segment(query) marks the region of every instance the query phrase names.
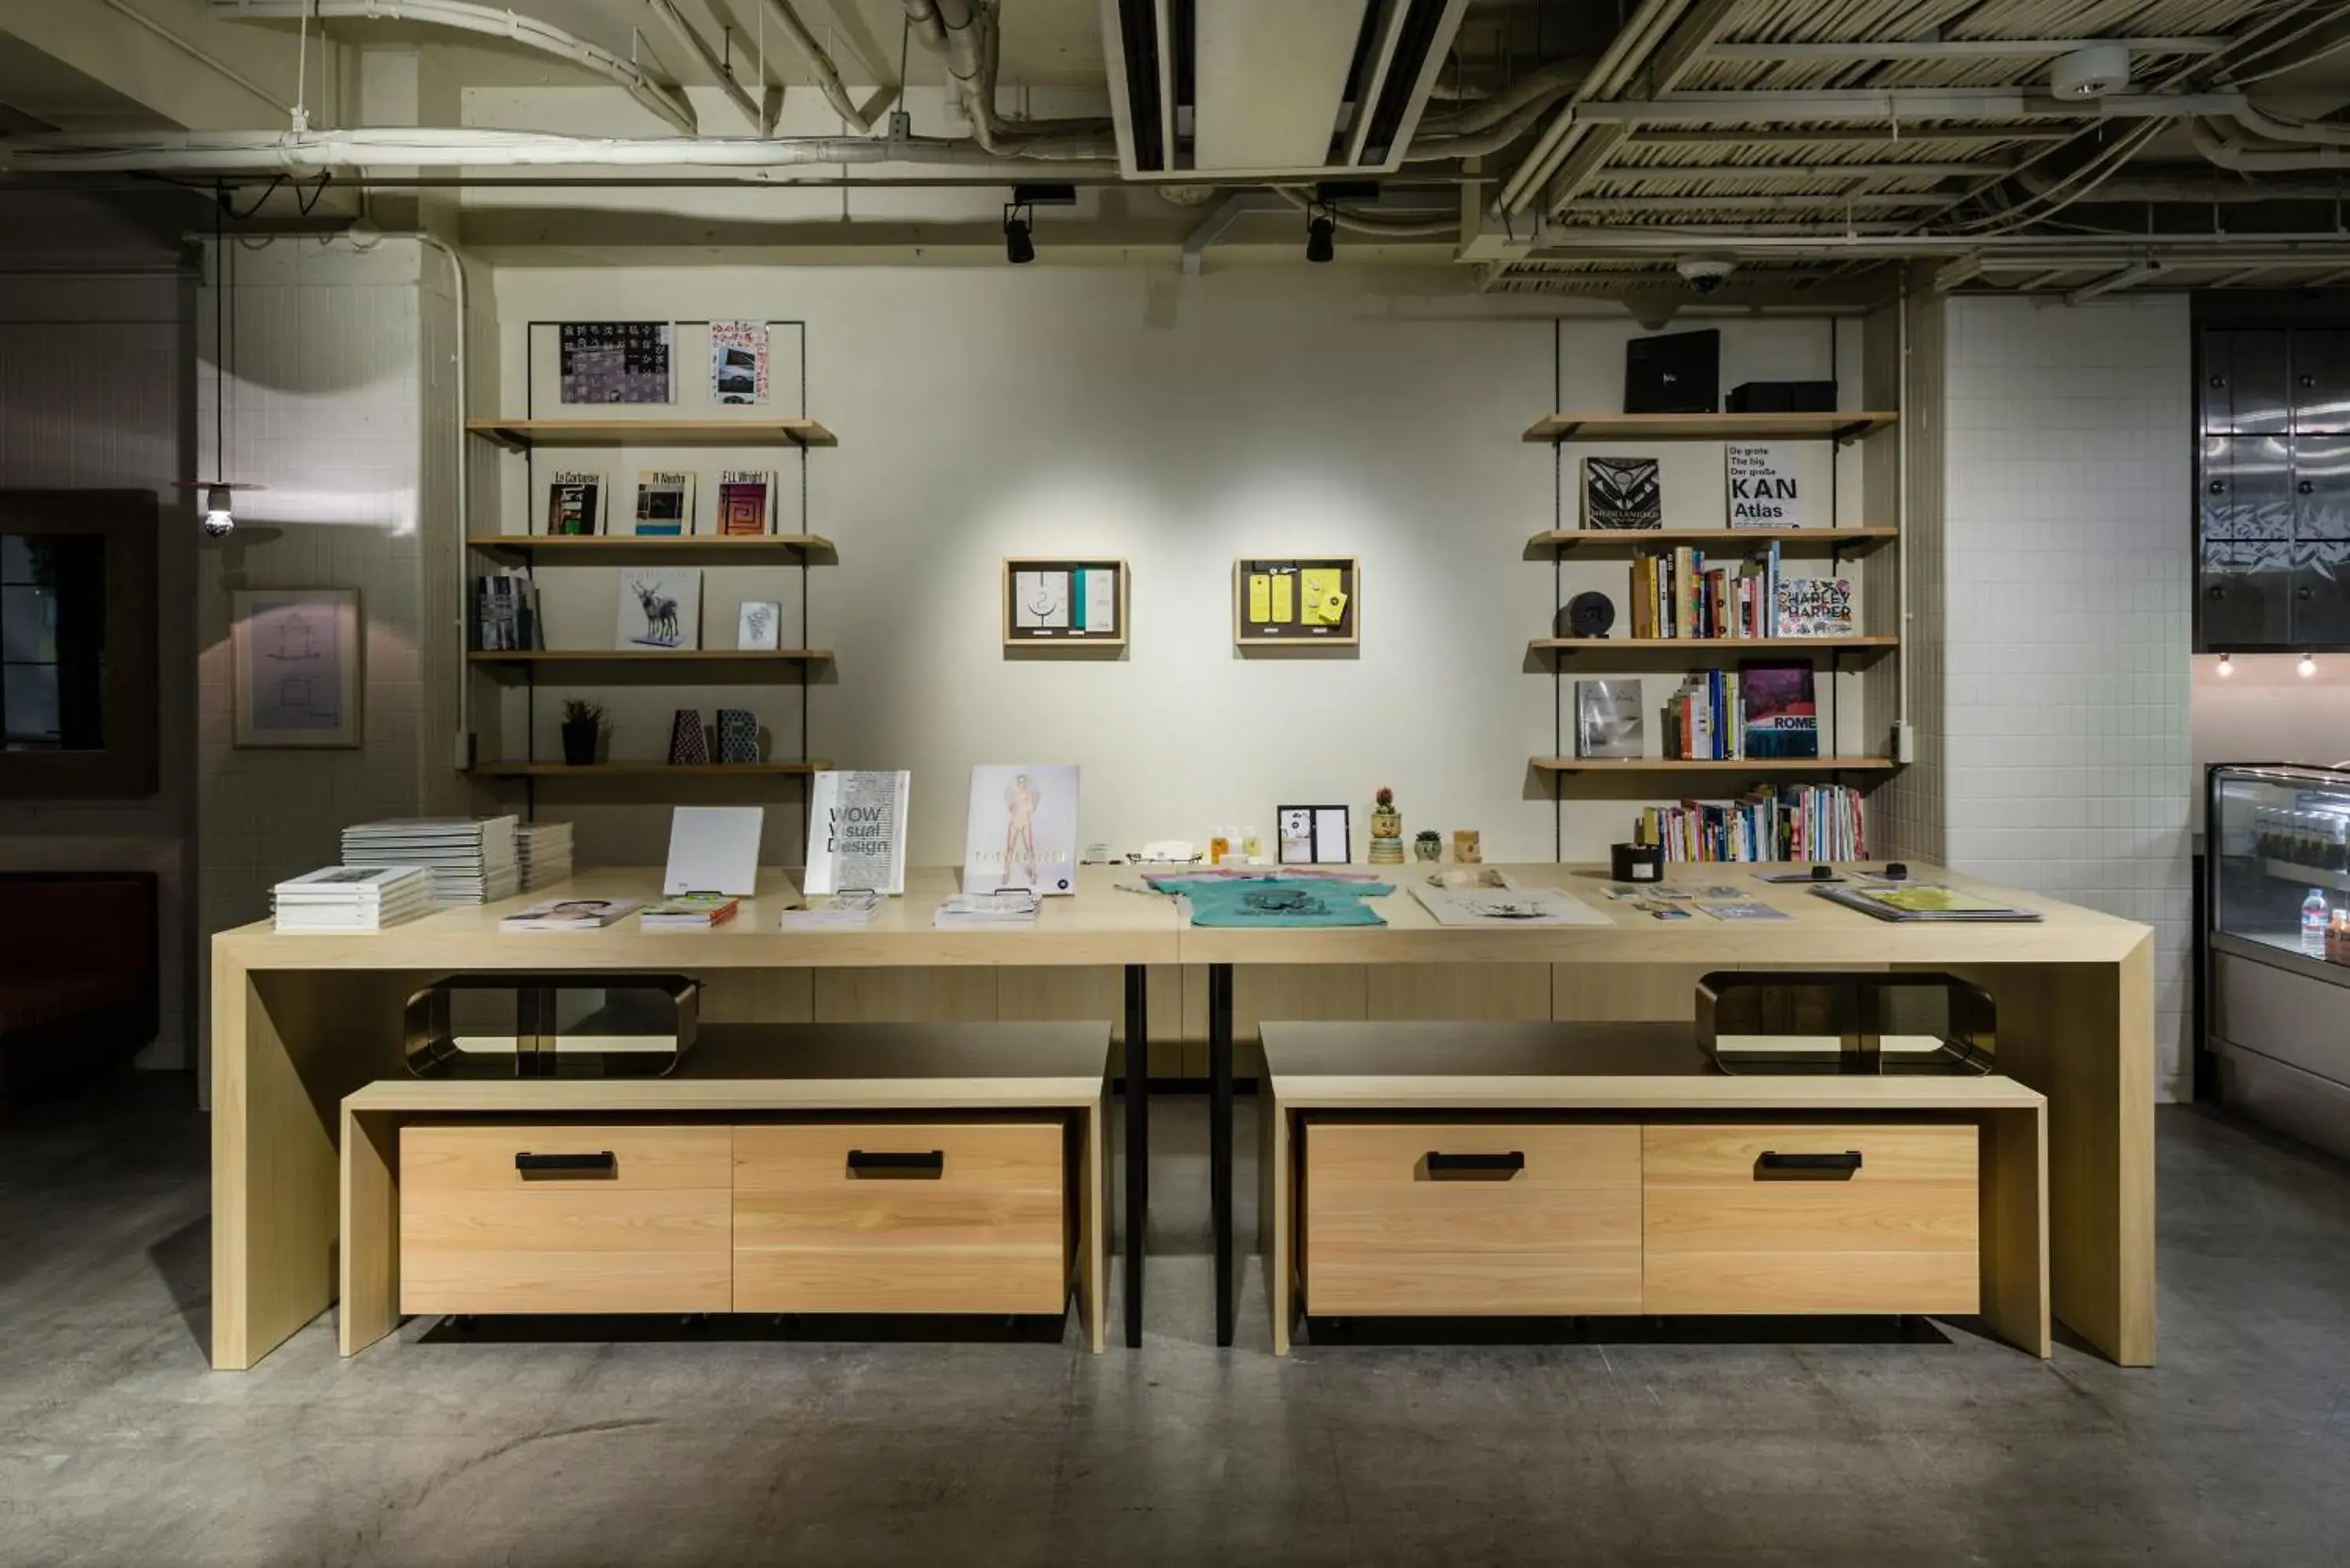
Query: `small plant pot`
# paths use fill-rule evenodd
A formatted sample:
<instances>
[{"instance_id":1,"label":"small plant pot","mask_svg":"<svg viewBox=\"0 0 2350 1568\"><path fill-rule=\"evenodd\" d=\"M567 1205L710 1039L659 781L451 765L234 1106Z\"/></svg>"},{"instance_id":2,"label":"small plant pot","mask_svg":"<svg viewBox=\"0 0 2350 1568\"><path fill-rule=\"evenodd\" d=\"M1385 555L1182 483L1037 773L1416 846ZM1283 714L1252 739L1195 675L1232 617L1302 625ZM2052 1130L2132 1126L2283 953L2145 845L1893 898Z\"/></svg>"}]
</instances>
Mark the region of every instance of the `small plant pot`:
<instances>
[{"instance_id":1,"label":"small plant pot","mask_svg":"<svg viewBox=\"0 0 2350 1568\"><path fill-rule=\"evenodd\" d=\"M585 723L567 723L559 727L565 763L571 766L588 766L596 764L601 727L593 722Z\"/></svg>"},{"instance_id":2,"label":"small plant pot","mask_svg":"<svg viewBox=\"0 0 2350 1568\"><path fill-rule=\"evenodd\" d=\"M1416 839L1413 846L1415 857L1421 862L1439 862L1442 854L1442 840L1431 834Z\"/></svg>"}]
</instances>

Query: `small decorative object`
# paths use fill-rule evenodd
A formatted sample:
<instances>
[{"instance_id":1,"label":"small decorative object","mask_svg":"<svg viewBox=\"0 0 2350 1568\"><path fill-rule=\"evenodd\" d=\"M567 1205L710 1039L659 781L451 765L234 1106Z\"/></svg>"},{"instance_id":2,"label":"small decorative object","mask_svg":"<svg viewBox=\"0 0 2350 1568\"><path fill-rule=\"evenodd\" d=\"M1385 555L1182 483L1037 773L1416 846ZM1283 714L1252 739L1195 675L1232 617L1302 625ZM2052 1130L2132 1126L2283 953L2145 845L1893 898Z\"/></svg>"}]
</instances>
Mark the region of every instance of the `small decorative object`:
<instances>
[{"instance_id":1,"label":"small decorative object","mask_svg":"<svg viewBox=\"0 0 2350 1568\"><path fill-rule=\"evenodd\" d=\"M1611 875L1614 880L1622 883L1657 883L1662 878L1663 853L1659 846L1632 843L1618 843L1611 846Z\"/></svg>"},{"instance_id":2,"label":"small decorative object","mask_svg":"<svg viewBox=\"0 0 2350 1568\"><path fill-rule=\"evenodd\" d=\"M574 767L593 765L597 761L599 741L606 726L606 711L601 704L575 699L565 701L560 731L565 763Z\"/></svg>"},{"instance_id":3,"label":"small decorative object","mask_svg":"<svg viewBox=\"0 0 2350 1568\"><path fill-rule=\"evenodd\" d=\"M1398 865L1404 862L1402 818L1394 805L1394 794L1390 788L1381 787L1375 793L1375 807L1370 819L1368 861L1372 864Z\"/></svg>"},{"instance_id":4,"label":"small decorative object","mask_svg":"<svg viewBox=\"0 0 2350 1568\"><path fill-rule=\"evenodd\" d=\"M359 594L352 589L267 589L234 591L232 598L235 745L242 747L358 747L361 742L362 642Z\"/></svg>"},{"instance_id":5,"label":"small decorative object","mask_svg":"<svg viewBox=\"0 0 2350 1568\"><path fill-rule=\"evenodd\" d=\"M755 714L748 710L721 708L717 713L717 730L720 763L725 764L751 763L758 761L758 722Z\"/></svg>"},{"instance_id":6,"label":"small decorative object","mask_svg":"<svg viewBox=\"0 0 2350 1568\"><path fill-rule=\"evenodd\" d=\"M1414 841L1414 854L1417 859L1423 862L1437 862L1440 860L1442 850L1442 842L1440 834L1435 830L1423 830L1416 835Z\"/></svg>"},{"instance_id":7,"label":"small decorative object","mask_svg":"<svg viewBox=\"0 0 2350 1568\"><path fill-rule=\"evenodd\" d=\"M1454 860L1461 864L1481 864L1482 857L1479 830L1454 830L1452 836Z\"/></svg>"},{"instance_id":8,"label":"small decorative object","mask_svg":"<svg viewBox=\"0 0 2350 1568\"><path fill-rule=\"evenodd\" d=\"M1555 633L1562 638L1604 638L1612 628L1615 618L1615 607L1605 593L1587 591L1576 595L1558 612L1555 621Z\"/></svg>"},{"instance_id":9,"label":"small decorative object","mask_svg":"<svg viewBox=\"0 0 2350 1568\"><path fill-rule=\"evenodd\" d=\"M671 765L706 765L710 761L703 728L698 710L681 709L675 711L668 760Z\"/></svg>"},{"instance_id":10,"label":"small decorative object","mask_svg":"<svg viewBox=\"0 0 2350 1568\"><path fill-rule=\"evenodd\" d=\"M778 603L764 601L745 601L739 607L737 646L740 650L773 651L779 648L781 612Z\"/></svg>"}]
</instances>

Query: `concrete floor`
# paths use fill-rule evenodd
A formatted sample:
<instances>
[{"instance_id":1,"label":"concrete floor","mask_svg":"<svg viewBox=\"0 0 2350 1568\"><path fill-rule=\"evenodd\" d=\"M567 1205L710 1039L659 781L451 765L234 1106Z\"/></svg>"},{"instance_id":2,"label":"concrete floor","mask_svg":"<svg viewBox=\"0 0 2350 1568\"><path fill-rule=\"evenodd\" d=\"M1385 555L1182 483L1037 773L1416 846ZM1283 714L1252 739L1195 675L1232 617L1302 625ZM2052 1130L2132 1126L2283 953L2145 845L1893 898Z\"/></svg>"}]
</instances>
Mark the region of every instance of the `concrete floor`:
<instances>
[{"instance_id":1,"label":"concrete floor","mask_svg":"<svg viewBox=\"0 0 2350 1568\"><path fill-rule=\"evenodd\" d=\"M2162 1367L2125 1373L2068 1346L2044 1366L1953 1324L1760 1324L1652 1337L1638 1325L1539 1346L1307 1346L1285 1363L1268 1355L1261 1292L1251 1288L1239 1347L1213 1349L1206 1284L1204 1119L1196 1099L1159 1102L1148 1346L1094 1358L1062 1342L796 1343L771 1338L460 1334L429 1321L345 1364L324 1319L244 1376L207 1370L206 1124L151 1087L26 1108L0 1130L0 1563L2018 1563L2344 1564L2350 1541L2350 1169L2193 1109L2160 1115Z\"/></svg>"}]
</instances>

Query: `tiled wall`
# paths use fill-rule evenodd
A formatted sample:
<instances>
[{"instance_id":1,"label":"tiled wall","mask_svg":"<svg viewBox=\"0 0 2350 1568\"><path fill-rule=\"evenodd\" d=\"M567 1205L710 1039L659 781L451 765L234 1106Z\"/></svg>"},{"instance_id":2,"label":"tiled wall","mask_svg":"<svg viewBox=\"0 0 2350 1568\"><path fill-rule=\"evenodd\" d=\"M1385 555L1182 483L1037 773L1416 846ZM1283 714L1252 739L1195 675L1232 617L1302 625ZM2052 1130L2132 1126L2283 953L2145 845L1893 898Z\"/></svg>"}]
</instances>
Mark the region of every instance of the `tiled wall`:
<instances>
[{"instance_id":1,"label":"tiled wall","mask_svg":"<svg viewBox=\"0 0 2350 1568\"><path fill-rule=\"evenodd\" d=\"M2150 296L2084 305L1957 296L1947 302L1944 540L1943 803L1950 863L1971 873L2074 900L2156 928L2158 1078L2168 1097L2181 1097L2190 909L2189 679L2191 514L2189 319L2185 297Z\"/></svg>"},{"instance_id":2,"label":"tiled wall","mask_svg":"<svg viewBox=\"0 0 2350 1568\"><path fill-rule=\"evenodd\" d=\"M347 244L287 239L233 254L226 466L233 477L269 487L238 500L236 533L201 553L199 613L201 702L197 751L202 866L200 929L208 933L264 917L272 883L337 859L341 826L370 817L417 815L425 796L424 576L428 559L446 564L449 545L431 556L421 536L424 480L421 457L426 398L419 244L388 238L362 254ZM364 744L353 750L240 750L234 745L230 594L248 587L359 588L365 628ZM208 286L198 300L198 445L209 461L215 427L213 297Z\"/></svg>"}]
</instances>

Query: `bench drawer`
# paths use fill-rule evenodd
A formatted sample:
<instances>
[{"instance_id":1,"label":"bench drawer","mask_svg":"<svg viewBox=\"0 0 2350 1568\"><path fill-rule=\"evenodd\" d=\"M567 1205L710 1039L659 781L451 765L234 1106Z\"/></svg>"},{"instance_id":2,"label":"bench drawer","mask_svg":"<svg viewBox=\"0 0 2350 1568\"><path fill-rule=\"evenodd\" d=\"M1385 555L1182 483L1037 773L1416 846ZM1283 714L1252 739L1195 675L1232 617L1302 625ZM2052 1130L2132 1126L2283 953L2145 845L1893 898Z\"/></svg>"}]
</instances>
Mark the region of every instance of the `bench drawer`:
<instances>
[{"instance_id":1,"label":"bench drawer","mask_svg":"<svg viewBox=\"0 0 2350 1568\"><path fill-rule=\"evenodd\" d=\"M1651 1125L1643 1136L1643 1309L1657 1314L1970 1314L1980 1309L1979 1130L1961 1124Z\"/></svg>"},{"instance_id":2,"label":"bench drawer","mask_svg":"<svg viewBox=\"0 0 2350 1568\"><path fill-rule=\"evenodd\" d=\"M729 1308L731 1130L723 1127L488 1125L408 1127L400 1133L400 1305L406 1314L471 1314L723 1312Z\"/></svg>"},{"instance_id":3,"label":"bench drawer","mask_svg":"<svg viewBox=\"0 0 2350 1568\"><path fill-rule=\"evenodd\" d=\"M1069 1269L1063 1126L1058 1120L990 1123L809 1123L736 1127L733 1136L733 1308L739 1312L1056 1314L1065 1307Z\"/></svg>"},{"instance_id":4,"label":"bench drawer","mask_svg":"<svg viewBox=\"0 0 2350 1568\"><path fill-rule=\"evenodd\" d=\"M1320 1315L1501 1315L1638 1312L1641 1302L1640 1127L1629 1124L1348 1122L1308 1120L1304 1133L1304 1276L1305 1310Z\"/></svg>"}]
</instances>

